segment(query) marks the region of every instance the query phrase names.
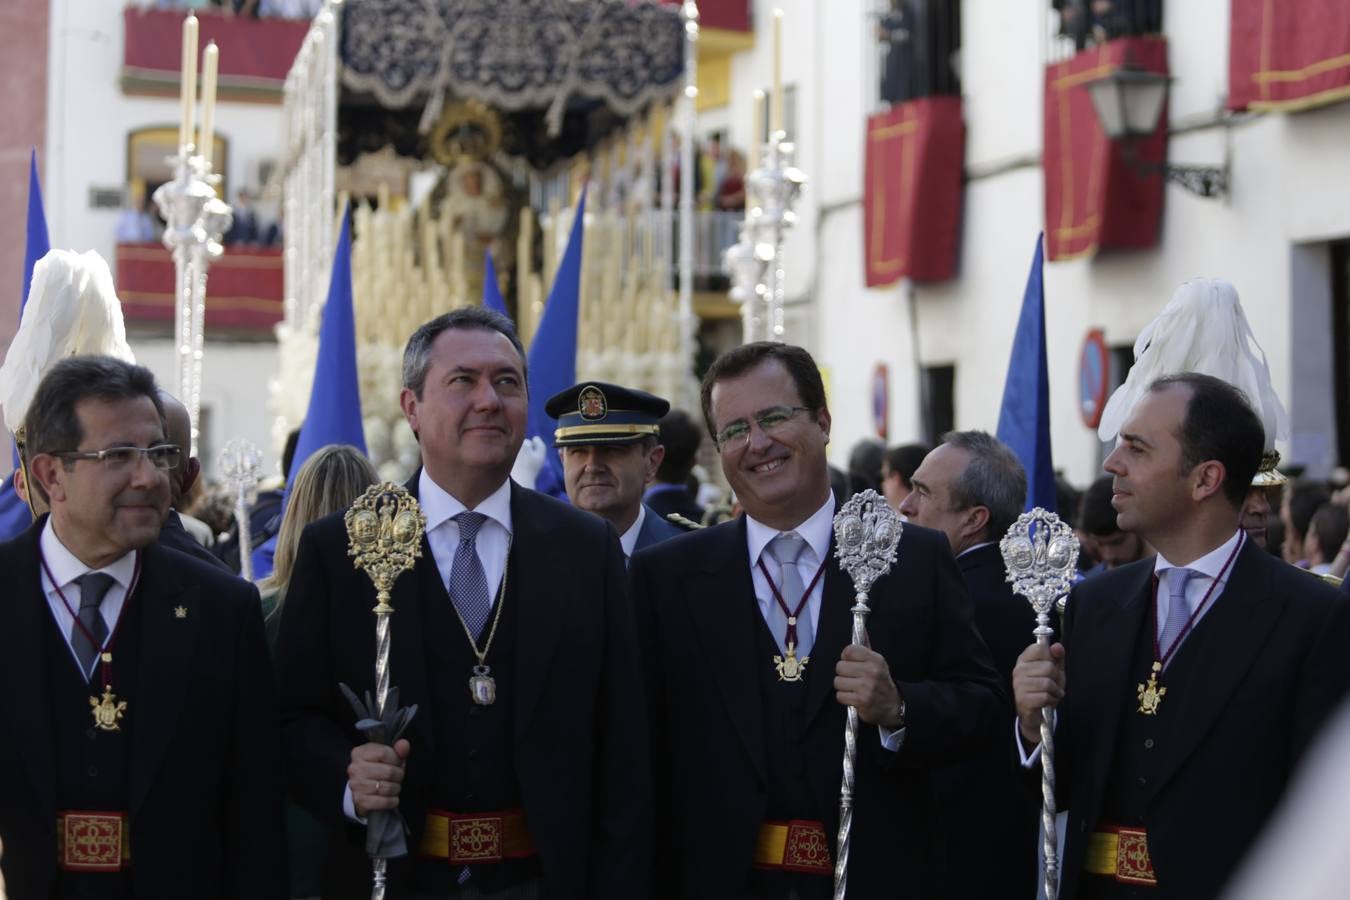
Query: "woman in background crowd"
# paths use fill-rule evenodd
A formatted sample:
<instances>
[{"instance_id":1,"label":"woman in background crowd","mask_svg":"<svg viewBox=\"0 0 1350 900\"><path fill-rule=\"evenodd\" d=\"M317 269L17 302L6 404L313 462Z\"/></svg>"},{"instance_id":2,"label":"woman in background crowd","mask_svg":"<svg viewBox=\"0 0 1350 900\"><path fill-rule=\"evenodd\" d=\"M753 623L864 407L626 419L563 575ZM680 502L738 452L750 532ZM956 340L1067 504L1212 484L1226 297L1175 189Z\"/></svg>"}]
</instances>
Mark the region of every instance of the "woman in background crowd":
<instances>
[{"instance_id":1,"label":"woman in background crowd","mask_svg":"<svg viewBox=\"0 0 1350 900\"><path fill-rule=\"evenodd\" d=\"M333 444L320 448L305 461L294 479L278 536L273 573L259 584L269 645L274 648L287 586L293 570L301 532L311 522L347 508L370 486L379 480L372 463L354 446ZM324 827L296 804L287 803L287 830L289 850L290 896L294 898L318 897L320 893L320 870L325 841Z\"/></svg>"}]
</instances>

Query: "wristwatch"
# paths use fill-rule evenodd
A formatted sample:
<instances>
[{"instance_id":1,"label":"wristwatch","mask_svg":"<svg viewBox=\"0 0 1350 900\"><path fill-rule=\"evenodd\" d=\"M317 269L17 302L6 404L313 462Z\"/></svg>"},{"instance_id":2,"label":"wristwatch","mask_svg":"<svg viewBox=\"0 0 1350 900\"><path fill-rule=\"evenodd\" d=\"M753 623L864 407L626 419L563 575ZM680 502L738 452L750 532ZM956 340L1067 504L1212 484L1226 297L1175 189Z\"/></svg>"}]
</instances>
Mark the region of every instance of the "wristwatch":
<instances>
[{"instance_id":1,"label":"wristwatch","mask_svg":"<svg viewBox=\"0 0 1350 900\"><path fill-rule=\"evenodd\" d=\"M903 696L899 696L898 713L898 723L890 731L898 731L904 728L906 723L906 703Z\"/></svg>"}]
</instances>

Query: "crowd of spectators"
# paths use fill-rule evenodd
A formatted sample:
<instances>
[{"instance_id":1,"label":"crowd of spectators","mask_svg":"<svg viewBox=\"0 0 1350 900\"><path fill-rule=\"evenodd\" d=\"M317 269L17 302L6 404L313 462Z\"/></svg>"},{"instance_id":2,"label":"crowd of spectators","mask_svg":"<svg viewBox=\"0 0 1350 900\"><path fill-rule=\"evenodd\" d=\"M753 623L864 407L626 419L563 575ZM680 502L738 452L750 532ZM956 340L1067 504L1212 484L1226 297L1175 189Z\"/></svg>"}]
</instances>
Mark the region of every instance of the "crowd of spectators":
<instances>
[{"instance_id":1,"label":"crowd of spectators","mask_svg":"<svg viewBox=\"0 0 1350 900\"><path fill-rule=\"evenodd\" d=\"M213 11L232 16L236 15L254 18L272 18L305 19L313 18L322 8L323 0L141 0L139 5L145 8L180 10Z\"/></svg>"}]
</instances>

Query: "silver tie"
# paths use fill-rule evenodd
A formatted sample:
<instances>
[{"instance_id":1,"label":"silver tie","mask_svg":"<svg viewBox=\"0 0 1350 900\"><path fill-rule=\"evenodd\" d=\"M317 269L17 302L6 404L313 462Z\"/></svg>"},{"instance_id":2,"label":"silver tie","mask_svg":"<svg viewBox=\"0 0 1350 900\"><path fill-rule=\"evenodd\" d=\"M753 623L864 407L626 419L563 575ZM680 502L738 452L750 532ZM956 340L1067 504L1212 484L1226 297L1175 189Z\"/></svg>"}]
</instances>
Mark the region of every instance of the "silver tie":
<instances>
[{"instance_id":1,"label":"silver tie","mask_svg":"<svg viewBox=\"0 0 1350 900\"><path fill-rule=\"evenodd\" d=\"M796 563L807 546L805 540L793 531L777 535L766 547L765 552L778 563L780 570L778 590L789 611L796 610L803 597L804 586ZM809 656L814 640L814 634L808 605L804 605L796 622L796 653L799 658ZM770 607L770 612L767 622L780 648L786 652L787 616L775 599Z\"/></svg>"}]
</instances>

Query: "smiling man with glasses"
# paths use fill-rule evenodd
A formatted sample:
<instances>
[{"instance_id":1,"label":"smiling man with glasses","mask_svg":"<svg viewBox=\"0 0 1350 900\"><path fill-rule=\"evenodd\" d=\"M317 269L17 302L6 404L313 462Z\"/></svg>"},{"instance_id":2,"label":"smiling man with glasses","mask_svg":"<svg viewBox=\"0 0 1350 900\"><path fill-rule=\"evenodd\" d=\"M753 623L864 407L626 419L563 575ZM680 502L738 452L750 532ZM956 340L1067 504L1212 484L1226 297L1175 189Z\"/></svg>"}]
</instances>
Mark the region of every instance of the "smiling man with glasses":
<instances>
[{"instance_id":1,"label":"smiling man with glasses","mask_svg":"<svg viewBox=\"0 0 1350 900\"><path fill-rule=\"evenodd\" d=\"M256 591L252 585L156 543L170 502L169 475L182 450L165 438L164 410L149 370L109 357L75 356L54 365L39 384L24 421L30 482L51 508L20 537L0 545L0 571L6 579L5 602L0 604L0 684L12 707L0 723L0 835L8 851L0 865L13 896L119 898L137 895L231 898L282 898L285 884L277 709Z\"/></svg>"},{"instance_id":2,"label":"smiling man with glasses","mask_svg":"<svg viewBox=\"0 0 1350 900\"><path fill-rule=\"evenodd\" d=\"M905 525L897 564L871 589L870 647L851 645L853 583L835 559L831 524L835 511L825 456L832 423L819 370L805 349L777 343L754 343L727 352L712 365L702 383L703 411L728 481L745 510L744 517L636 553L631 570L652 718L656 796L656 896L683 898L721 897L822 900L831 894L847 706L856 706L865 725L859 733L848 896L940 896L930 769L1000 743L1000 715L1010 709L971 617L970 604L945 538L936 531Z\"/></svg>"}]
</instances>

